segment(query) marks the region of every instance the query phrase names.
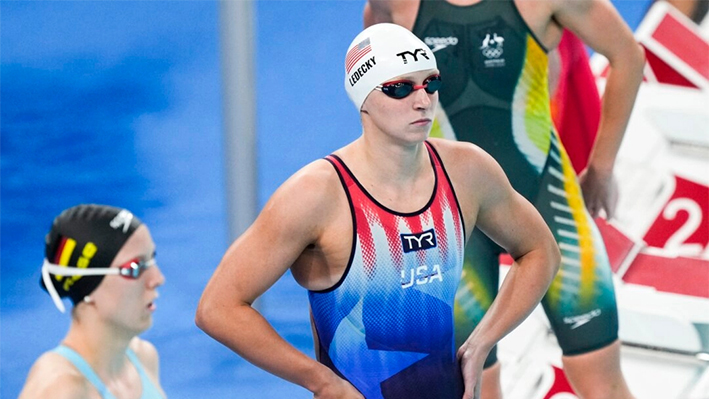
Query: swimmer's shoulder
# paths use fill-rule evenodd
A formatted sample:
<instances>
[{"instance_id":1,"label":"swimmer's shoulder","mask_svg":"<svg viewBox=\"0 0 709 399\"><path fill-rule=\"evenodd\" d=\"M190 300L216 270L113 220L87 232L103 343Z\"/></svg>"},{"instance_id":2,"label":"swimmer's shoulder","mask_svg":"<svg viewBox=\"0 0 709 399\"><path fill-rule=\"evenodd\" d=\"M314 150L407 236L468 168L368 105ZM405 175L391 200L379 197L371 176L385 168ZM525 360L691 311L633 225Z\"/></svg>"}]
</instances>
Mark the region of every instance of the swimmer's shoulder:
<instances>
[{"instance_id":1,"label":"swimmer's shoulder","mask_svg":"<svg viewBox=\"0 0 709 399\"><path fill-rule=\"evenodd\" d=\"M42 399L46 398L61 399L99 399L98 392L76 367L68 359L53 351L48 351L41 355L32 366L28 374L27 380L18 399Z\"/></svg>"}]
</instances>

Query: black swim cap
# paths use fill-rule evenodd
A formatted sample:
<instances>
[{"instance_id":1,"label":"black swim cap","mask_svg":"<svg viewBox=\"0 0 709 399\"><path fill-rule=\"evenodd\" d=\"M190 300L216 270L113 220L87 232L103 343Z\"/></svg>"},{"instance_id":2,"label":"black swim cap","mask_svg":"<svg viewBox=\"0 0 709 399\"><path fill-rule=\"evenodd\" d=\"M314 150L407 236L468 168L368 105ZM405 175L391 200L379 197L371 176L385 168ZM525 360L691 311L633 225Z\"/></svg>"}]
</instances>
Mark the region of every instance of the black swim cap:
<instances>
[{"instance_id":1,"label":"black swim cap","mask_svg":"<svg viewBox=\"0 0 709 399\"><path fill-rule=\"evenodd\" d=\"M80 268L106 268L110 267L116 255L131 235L143 223L128 210L104 205L82 204L65 210L55 218L49 232L45 238L45 261L55 265ZM75 305L92 292L102 281L104 275L92 276L63 276L59 274L50 274L50 278L56 291L61 298L69 296ZM44 281L40 279L41 288L47 291Z\"/></svg>"}]
</instances>

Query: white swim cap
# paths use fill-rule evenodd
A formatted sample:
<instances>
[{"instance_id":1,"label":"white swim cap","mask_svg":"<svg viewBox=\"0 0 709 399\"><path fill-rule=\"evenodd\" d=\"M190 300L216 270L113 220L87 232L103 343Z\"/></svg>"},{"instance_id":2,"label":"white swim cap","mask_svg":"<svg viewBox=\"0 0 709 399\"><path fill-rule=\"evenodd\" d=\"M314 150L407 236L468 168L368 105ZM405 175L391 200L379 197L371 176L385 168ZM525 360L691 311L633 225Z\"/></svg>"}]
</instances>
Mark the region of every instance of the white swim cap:
<instances>
[{"instance_id":1,"label":"white swim cap","mask_svg":"<svg viewBox=\"0 0 709 399\"><path fill-rule=\"evenodd\" d=\"M345 90L359 111L367 97L375 87L395 77L414 72L437 68L435 57L426 44L407 29L398 25L389 23L374 24L356 36L350 45L345 60Z\"/></svg>"}]
</instances>

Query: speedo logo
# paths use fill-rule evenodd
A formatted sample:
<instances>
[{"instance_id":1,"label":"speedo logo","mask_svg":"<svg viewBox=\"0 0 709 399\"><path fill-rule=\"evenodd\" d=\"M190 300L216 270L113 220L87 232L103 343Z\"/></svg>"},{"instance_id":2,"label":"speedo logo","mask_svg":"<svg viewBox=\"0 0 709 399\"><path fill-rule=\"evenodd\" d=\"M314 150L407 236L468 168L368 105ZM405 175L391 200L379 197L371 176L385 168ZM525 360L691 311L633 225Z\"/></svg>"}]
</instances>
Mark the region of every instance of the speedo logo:
<instances>
[{"instance_id":1,"label":"speedo logo","mask_svg":"<svg viewBox=\"0 0 709 399\"><path fill-rule=\"evenodd\" d=\"M109 225L114 229L118 229L122 227L122 232L125 233L127 232L129 228L133 218L133 214L127 210L123 209L110 221Z\"/></svg>"},{"instance_id":2,"label":"speedo logo","mask_svg":"<svg viewBox=\"0 0 709 399\"><path fill-rule=\"evenodd\" d=\"M566 317L563 318L564 324L571 325L570 329L575 329L586 324L596 317L601 315L601 309L595 309L587 313L576 316Z\"/></svg>"},{"instance_id":3,"label":"speedo logo","mask_svg":"<svg viewBox=\"0 0 709 399\"><path fill-rule=\"evenodd\" d=\"M458 44L458 38L450 36L448 37L425 37L424 41L431 49L434 53L445 48L449 46L454 46Z\"/></svg>"}]
</instances>

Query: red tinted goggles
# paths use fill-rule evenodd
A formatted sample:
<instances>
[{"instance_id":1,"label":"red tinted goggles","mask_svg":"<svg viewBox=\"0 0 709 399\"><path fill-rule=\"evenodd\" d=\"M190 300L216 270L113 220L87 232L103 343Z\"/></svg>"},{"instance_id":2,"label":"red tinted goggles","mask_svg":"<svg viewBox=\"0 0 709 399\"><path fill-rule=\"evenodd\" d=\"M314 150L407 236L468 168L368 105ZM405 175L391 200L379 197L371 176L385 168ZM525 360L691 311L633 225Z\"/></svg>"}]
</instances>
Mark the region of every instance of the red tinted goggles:
<instances>
[{"instance_id":1,"label":"red tinted goggles","mask_svg":"<svg viewBox=\"0 0 709 399\"><path fill-rule=\"evenodd\" d=\"M407 80L388 82L374 88L381 91L386 95L395 99L402 99L408 96L416 90L423 89L429 94L433 94L441 88L442 84L441 76L437 74L438 75L432 75L425 79L422 85L416 85L412 82Z\"/></svg>"},{"instance_id":2,"label":"red tinted goggles","mask_svg":"<svg viewBox=\"0 0 709 399\"><path fill-rule=\"evenodd\" d=\"M154 266L156 263L154 258L146 259L140 259L136 258L127 262L123 264L118 267L119 275L125 278L132 279L138 279L143 272L149 267Z\"/></svg>"}]
</instances>

